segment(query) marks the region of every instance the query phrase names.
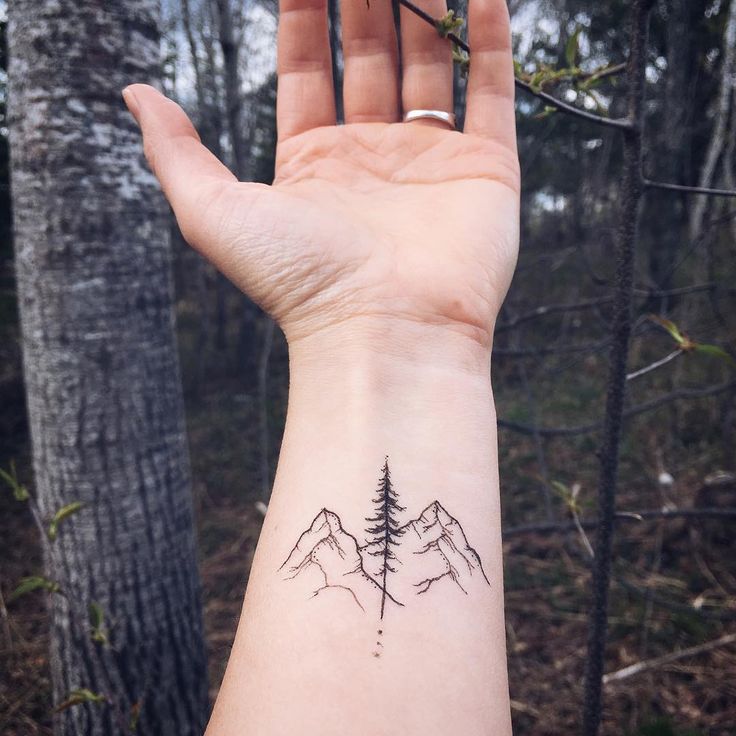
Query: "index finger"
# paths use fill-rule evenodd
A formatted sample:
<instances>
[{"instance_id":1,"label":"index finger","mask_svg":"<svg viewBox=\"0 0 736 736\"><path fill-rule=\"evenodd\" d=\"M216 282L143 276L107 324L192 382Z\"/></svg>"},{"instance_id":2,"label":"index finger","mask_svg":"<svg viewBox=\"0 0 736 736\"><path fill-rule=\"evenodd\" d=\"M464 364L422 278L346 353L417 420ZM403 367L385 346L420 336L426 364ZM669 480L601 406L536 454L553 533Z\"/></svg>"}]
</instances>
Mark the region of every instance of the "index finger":
<instances>
[{"instance_id":1,"label":"index finger","mask_svg":"<svg viewBox=\"0 0 736 736\"><path fill-rule=\"evenodd\" d=\"M329 39L327 15L327 0L280 0L279 16L277 68L278 72L277 115L277 133L280 141L316 127L336 124L331 52Z\"/></svg>"}]
</instances>

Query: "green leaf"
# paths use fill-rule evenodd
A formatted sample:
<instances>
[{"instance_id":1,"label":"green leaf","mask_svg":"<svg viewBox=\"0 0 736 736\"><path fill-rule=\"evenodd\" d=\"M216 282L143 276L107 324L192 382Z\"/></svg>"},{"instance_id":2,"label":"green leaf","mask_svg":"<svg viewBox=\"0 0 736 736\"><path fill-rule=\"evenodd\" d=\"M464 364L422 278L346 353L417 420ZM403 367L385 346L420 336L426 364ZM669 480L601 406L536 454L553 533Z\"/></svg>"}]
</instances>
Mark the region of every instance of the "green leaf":
<instances>
[{"instance_id":1,"label":"green leaf","mask_svg":"<svg viewBox=\"0 0 736 736\"><path fill-rule=\"evenodd\" d=\"M106 702L106 697L99 693L94 692L86 688L78 688L70 691L66 699L55 708L55 712L60 712L74 706L86 703L91 703L98 704Z\"/></svg>"},{"instance_id":2,"label":"green leaf","mask_svg":"<svg viewBox=\"0 0 736 736\"><path fill-rule=\"evenodd\" d=\"M544 119L557 112L557 108L551 106L545 105L542 111L535 116L536 119Z\"/></svg>"},{"instance_id":3,"label":"green leaf","mask_svg":"<svg viewBox=\"0 0 736 736\"><path fill-rule=\"evenodd\" d=\"M21 501L26 501L30 499L30 495L26 487L18 481L16 469L14 461L12 459L10 465L10 473L0 468L0 476L11 489L16 500Z\"/></svg>"},{"instance_id":4,"label":"green leaf","mask_svg":"<svg viewBox=\"0 0 736 736\"><path fill-rule=\"evenodd\" d=\"M107 632L104 627L104 610L100 604L94 601L89 606L90 623L92 628L91 635L91 639L95 642L101 644L108 644L108 637Z\"/></svg>"},{"instance_id":5,"label":"green leaf","mask_svg":"<svg viewBox=\"0 0 736 736\"><path fill-rule=\"evenodd\" d=\"M577 26L575 30L568 40L565 49L565 56L568 67L574 67L579 53L579 37L582 30L582 26Z\"/></svg>"},{"instance_id":6,"label":"green leaf","mask_svg":"<svg viewBox=\"0 0 736 736\"><path fill-rule=\"evenodd\" d=\"M710 344L695 344L694 349L697 352L702 353L723 359L735 366L736 362L728 352L719 346Z\"/></svg>"},{"instance_id":7,"label":"green leaf","mask_svg":"<svg viewBox=\"0 0 736 736\"><path fill-rule=\"evenodd\" d=\"M573 495L567 485L559 481L551 481L552 486L563 499L567 501Z\"/></svg>"},{"instance_id":8,"label":"green leaf","mask_svg":"<svg viewBox=\"0 0 736 736\"><path fill-rule=\"evenodd\" d=\"M75 501L66 505L57 511L53 517L49 525L48 532L49 539L53 541L57 537L58 529L60 523L74 514L84 507L84 503L80 501Z\"/></svg>"},{"instance_id":9,"label":"green leaf","mask_svg":"<svg viewBox=\"0 0 736 736\"><path fill-rule=\"evenodd\" d=\"M136 701L131 707L130 712L129 727L130 733L135 733L137 730L141 709L141 701Z\"/></svg>"},{"instance_id":10,"label":"green leaf","mask_svg":"<svg viewBox=\"0 0 736 736\"><path fill-rule=\"evenodd\" d=\"M680 330L675 323L668 319L661 317L658 315L651 314L648 318L658 324L665 329L681 348L686 349L690 345L690 341L686 337Z\"/></svg>"},{"instance_id":11,"label":"green leaf","mask_svg":"<svg viewBox=\"0 0 736 736\"><path fill-rule=\"evenodd\" d=\"M449 10L447 14L435 21L435 26L439 35L444 38L451 34L457 34L462 28L464 24L464 19L458 16L456 17L453 10Z\"/></svg>"},{"instance_id":12,"label":"green leaf","mask_svg":"<svg viewBox=\"0 0 736 736\"><path fill-rule=\"evenodd\" d=\"M543 83L549 77L549 73L547 69L540 69L533 74L529 82L530 86L536 91L540 91Z\"/></svg>"},{"instance_id":13,"label":"green leaf","mask_svg":"<svg viewBox=\"0 0 736 736\"><path fill-rule=\"evenodd\" d=\"M101 627L104 621L104 611L101 605L94 601L89 605L90 622L93 627L97 629Z\"/></svg>"},{"instance_id":14,"label":"green leaf","mask_svg":"<svg viewBox=\"0 0 736 736\"><path fill-rule=\"evenodd\" d=\"M57 583L42 576L32 576L23 578L19 584L8 597L8 603L24 595L39 589L43 589L49 592L58 592L60 587Z\"/></svg>"},{"instance_id":15,"label":"green leaf","mask_svg":"<svg viewBox=\"0 0 736 736\"><path fill-rule=\"evenodd\" d=\"M469 55L455 44L453 44L452 51L452 58L459 66L460 71L463 78L467 77L469 71L470 59Z\"/></svg>"}]
</instances>

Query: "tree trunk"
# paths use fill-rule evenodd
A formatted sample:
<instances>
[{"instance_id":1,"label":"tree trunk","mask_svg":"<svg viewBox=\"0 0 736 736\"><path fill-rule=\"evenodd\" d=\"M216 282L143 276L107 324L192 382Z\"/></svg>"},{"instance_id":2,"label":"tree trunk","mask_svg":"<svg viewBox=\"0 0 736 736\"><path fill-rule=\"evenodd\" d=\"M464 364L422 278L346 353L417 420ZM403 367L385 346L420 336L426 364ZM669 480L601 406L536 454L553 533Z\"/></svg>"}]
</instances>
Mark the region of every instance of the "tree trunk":
<instances>
[{"instance_id":1,"label":"tree trunk","mask_svg":"<svg viewBox=\"0 0 736 736\"><path fill-rule=\"evenodd\" d=\"M650 157L656 161L656 176L666 181L681 183L688 182L688 165L692 143L693 128L691 119L693 114L692 71L694 49L693 36L693 4L688 0L668 0L666 7L665 32L667 69L661 89L662 123L657 142L658 155ZM673 265L681 255L682 234L686 227L687 196L674 194L661 198L651 210L644 222L649 234L648 271L649 282L654 288L667 289L672 287ZM648 306L654 311L661 311L663 304L656 302Z\"/></svg>"},{"instance_id":2,"label":"tree trunk","mask_svg":"<svg viewBox=\"0 0 736 736\"><path fill-rule=\"evenodd\" d=\"M120 0L110 5L94 0L15 0L9 7L11 161L17 270L27 392L38 503L46 519L73 500L86 505L60 526L57 539L47 544L47 575L59 583L61 594L51 594L51 669L54 699L58 705L75 689L86 688L108 701L70 706L56 715L56 734L130 734L130 721L138 718L137 733L162 735L202 734L207 714L207 686L186 438L173 322L167 211L154 179L143 163L139 135L119 95L126 82L151 80L159 74L157 0ZM89 609L92 602L102 607L107 643L93 641Z\"/></svg>"},{"instance_id":3,"label":"tree trunk","mask_svg":"<svg viewBox=\"0 0 736 736\"><path fill-rule=\"evenodd\" d=\"M719 90L714 112L713 127L698 182L699 187L712 187L715 180L717 165L727 144L727 129L736 87L734 76L736 72L736 0L730 6L724 31L723 46L723 59L721 69ZM693 243L700 238L709 201L708 197L704 195L695 196L690 222L690 239ZM697 274L702 278L705 274Z\"/></svg>"},{"instance_id":4,"label":"tree trunk","mask_svg":"<svg viewBox=\"0 0 736 736\"><path fill-rule=\"evenodd\" d=\"M216 0L219 25L219 37L223 58L225 94L228 127L232 152L233 171L239 180L245 180L247 165L247 152L242 127L242 106L243 98L241 86L239 63L240 53L240 40L236 39L233 29L233 18L230 0Z\"/></svg>"}]
</instances>

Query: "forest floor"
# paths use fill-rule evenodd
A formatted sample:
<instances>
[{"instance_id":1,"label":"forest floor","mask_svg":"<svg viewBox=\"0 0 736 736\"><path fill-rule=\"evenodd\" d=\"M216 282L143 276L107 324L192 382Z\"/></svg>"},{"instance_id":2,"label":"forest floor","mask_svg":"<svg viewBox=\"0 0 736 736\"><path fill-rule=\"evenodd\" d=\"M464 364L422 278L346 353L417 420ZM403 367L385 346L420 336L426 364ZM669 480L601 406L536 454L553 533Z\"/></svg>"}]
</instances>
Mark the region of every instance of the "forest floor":
<instances>
[{"instance_id":1,"label":"forest floor","mask_svg":"<svg viewBox=\"0 0 736 736\"><path fill-rule=\"evenodd\" d=\"M619 536L617 553L627 561L617 567L612 593L607 672L678 650L717 640L735 629L733 624L715 619L715 612L732 619L736 613L736 562L733 555L732 528L720 521L630 524ZM516 736L569 734L578 730L589 579L581 543L574 533L563 535L524 534L505 541L506 608L512 707ZM606 685L603 734L637 734L641 736L724 736L736 732L736 647L731 643ZM212 698L217 694L237 622L248 573L263 516L242 491L242 476L222 470L233 465L204 453L194 465L194 474ZM46 617L43 593L34 593L8 604L7 628L0 649L0 734L21 736L52 733L47 650ZM39 571L40 557L34 529L26 508L5 492L0 497L0 561L2 593L6 598L19 579ZM203 403L190 421L191 446L218 448L211 434L222 429L223 406L215 400Z\"/></svg>"},{"instance_id":2,"label":"forest floor","mask_svg":"<svg viewBox=\"0 0 736 736\"><path fill-rule=\"evenodd\" d=\"M718 641L736 631L736 567L732 521L698 519L688 521L622 522L617 532L606 672L611 672L673 652ZM590 580L583 542L576 532L561 534L526 533L508 537L504 544L508 655L515 736L562 736L579 731ZM212 699L216 696L233 639L262 517L256 503L258 483L254 453L254 400L223 383L218 390L188 400L188 419L199 542ZM659 666L605 685L604 736L732 736L736 731L736 644L732 642ZM52 714L47 651L47 618L43 593L35 592L7 604L7 616L0 619L0 733L9 736L50 735ZM633 450L647 445L650 430L646 423L633 427L623 461L618 508L652 508L667 501L678 506L733 506L734 480L716 483L705 472L718 466L718 460L705 445L697 448L698 463L684 458L673 470L678 482L663 492L630 456ZM41 563L36 531L26 507L6 492L0 493L0 589L5 600L22 577L39 573ZM506 527L539 519L539 481L530 470L536 453L532 439L501 432L504 521ZM15 457L22 480L31 479L20 379L0 381L2 412L0 463L3 468ZM591 516L590 488L595 487L594 465L580 464L581 451L593 456L592 448L550 443L551 471L574 468L573 479L584 484L582 515ZM568 519L564 503L554 498L553 510L558 519ZM274 370L283 369L283 356L276 351ZM275 410L274 428L284 418ZM499 407L509 416L502 396Z\"/></svg>"}]
</instances>

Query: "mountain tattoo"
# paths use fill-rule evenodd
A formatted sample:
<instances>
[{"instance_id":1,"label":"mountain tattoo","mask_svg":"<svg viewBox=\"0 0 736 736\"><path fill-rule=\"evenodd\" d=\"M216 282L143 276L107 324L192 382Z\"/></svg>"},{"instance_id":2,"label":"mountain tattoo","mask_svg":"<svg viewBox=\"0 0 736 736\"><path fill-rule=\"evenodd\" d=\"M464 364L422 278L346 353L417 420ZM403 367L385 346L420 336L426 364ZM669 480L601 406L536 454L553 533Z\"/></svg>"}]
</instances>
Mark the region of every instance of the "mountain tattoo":
<instances>
[{"instance_id":1,"label":"mountain tattoo","mask_svg":"<svg viewBox=\"0 0 736 736\"><path fill-rule=\"evenodd\" d=\"M419 517L401 525L398 516L406 509L398 504L398 494L393 486L387 457L383 465L376 495L373 499L374 514L367 518L366 543L360 546L356 537L345 530L338 515L324 508L315 517L308 529L304 531L279 569L286 580L307 579L314 589L313 597L327 592L347 597L364 611L376 610L381 620L390 608L399 608L437 588L456 591L468 596L475 587L490 585L477 552L469 544L460 523L436 500L424 509Z\"/></svg>"}]
</instances>

